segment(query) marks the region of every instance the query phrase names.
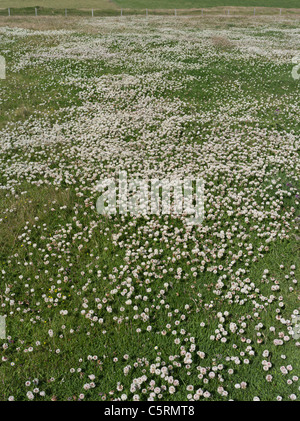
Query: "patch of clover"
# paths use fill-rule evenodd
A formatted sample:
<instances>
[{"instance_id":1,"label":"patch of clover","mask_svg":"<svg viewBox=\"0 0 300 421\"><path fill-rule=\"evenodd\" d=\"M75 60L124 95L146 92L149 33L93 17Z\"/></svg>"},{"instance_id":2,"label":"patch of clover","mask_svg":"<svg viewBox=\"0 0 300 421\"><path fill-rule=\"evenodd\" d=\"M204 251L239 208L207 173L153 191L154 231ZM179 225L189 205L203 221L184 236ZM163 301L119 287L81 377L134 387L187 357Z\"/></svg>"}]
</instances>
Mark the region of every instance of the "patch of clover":
<instances>
[{"instance_id":1,"label":"patch of clover","mask_svg":"<svg viewBox=\"0 0 300 421\"><path fill-rule=\"evenodd\" d=\"M294 314L292 315L293 333L293 338L297 340L300 339L300 315L296 315Z\"/></svg>"}]
</instances>

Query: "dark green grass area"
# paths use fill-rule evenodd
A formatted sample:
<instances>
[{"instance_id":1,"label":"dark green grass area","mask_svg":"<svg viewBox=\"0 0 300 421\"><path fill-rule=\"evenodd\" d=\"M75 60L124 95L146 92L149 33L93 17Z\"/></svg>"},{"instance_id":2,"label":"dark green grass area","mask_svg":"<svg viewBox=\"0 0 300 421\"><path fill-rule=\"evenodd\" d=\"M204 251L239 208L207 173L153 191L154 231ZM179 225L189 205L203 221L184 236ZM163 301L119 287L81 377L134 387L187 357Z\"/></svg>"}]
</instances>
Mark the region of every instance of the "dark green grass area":
<instances>
[{"instance_id":1,"label":"dark green grass area","mask_svg":"<svg viewBox=\"0 0 300 421\"><path fill-rule=\"evenodd\" d=\"M241 14L246 15L253 14L253 8L257 8L256 14L274 14L278 13L277 9L284 9L282 13L289 13L288 9L300 9L300 0L216 0L150 0L148 3L143 0L115 0L114 2L104 1L100 3L95 0L90 0L88 3L81 1L75 3L65 2L41 2L37 1L34 5L32 1L27 2L13 1L0 4L0 16L17 16L33 16L37 13L38 16L92 16L92 8L94 17L101 16L120 16L120 9L123 9L123 15L135 15L145 14L145 10L148 9L152 15L167 14L174 14L174 9L178 10L177 14L190 14L192 15L201 13L200 9L204 8L206 14L217 14L227 7L231 8L231 14Z\"/></svg>"},{"instance_id":2,"label":"dark green grass area","mask_svg":"<svg viewBox=\"0 0 300 421\"><path fill-rule=\"evenodd\" d=\"M115 0L115 3L125 8L143 9L147 8L150 9L170 9L174 8L181 9L195 9L199 8L222 7L226 6L241 7L256 7L291 8L300 8L300 0L152 0L148 1L140 0Z\"/></svg>"},{"instance_id":3,"label":"dark green grass area","mask_svg":"<svg viewBox=\"0 0 300 421\"><path fill-rule=\"evenodd\" d=\"M10 12L9 12L7 8L5 9L0 8L0 16L7 16L10 14L11 17L16 16L35 16L36 13L38 17L45 16L55 16L78 17L92 17L92 11L89 10L70 8L65 9L63 8L26 7L27 8L10 8ZM120 12L117 10L105 8L106 9L95 9L93 12L94 17L101 16L119 16Z\"/></svg>"},{"instance_id":4,"label":"dark green grass area","mask_svg":"<svg viewBox=\"0 0 300 421\"><path fill-rule=\"evenodd\" d=\"M3 0L0 5L0 9L9 7L21 9L24 8L30 8L35 9L33 7L61 9L59 8L80 9L90 9L92 8L100 10L114 9L118 6L127 9L175 9L192 9L216 7L224 7L228 6L235 7L259 7L282 8L300 8L300 0L148 0L115 0L111 2L106 0L87 0L77 0L73 1L67 0L63 0L59 2L55 0Z\"/></svg>"}]
</instances>

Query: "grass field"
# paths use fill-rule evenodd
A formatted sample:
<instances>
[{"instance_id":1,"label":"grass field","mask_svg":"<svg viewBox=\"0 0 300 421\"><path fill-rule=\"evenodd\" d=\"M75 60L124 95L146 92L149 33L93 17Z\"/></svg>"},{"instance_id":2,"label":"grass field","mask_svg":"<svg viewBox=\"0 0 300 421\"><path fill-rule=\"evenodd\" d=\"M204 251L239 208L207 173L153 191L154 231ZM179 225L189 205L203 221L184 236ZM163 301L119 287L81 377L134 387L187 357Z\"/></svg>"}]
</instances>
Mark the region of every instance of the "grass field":
<instances>
[{"instance_id":1,"label":"grass field","mask_svg":"<svg viewBox=\"0 0 300 421\"><path fill-rule=\"evenodd\" d=\"M131 9L175 9L191 9L228 6L243 7L259 7L294 8L300 8L300 0L148 0L150 1L142 0L60 0L1 0L1 4L0 8L12 7L11 8L39 7L59 9L59 8L82 9L89 9L93 8L99 10L112 10L121 7Z\"/></svg>"},{"instance_id":2,"label":"grass field","mask_svg":"<svg viewBox=\"0 0 300 421\"><path fill-rule=\"evenodd\" d=\"M79 9L92 9L90 8L98 9L111 10L119 8L117 4L113 1L109 0L61 0L63 1L53 0L2 0L0 8L5 8L9 7L14 8L40 7L58 9L62 8Z\"/></svg>"},{"instance_id":3,"label":"grass field","mask_svg":"<svg viewBox=\"0 0 300 421\"><path fill-rule=\"evenodd\" d=\"M298 17L278 17L239 18L238 19L166 17L80 18L0 17L0 51L6 62L6 78L0 80L0 314L6 321L6 338L0 339L0 400L64 400L247 401L300 400L299 381L300 368L299 347L299 254L299 80L294 76L300 52L299 44L300 28ZM205 184L204 221L191 227L181 215L102 215L97 212L98 183L107 177L117 178L120 170L127 171L128 177L151 178L178 177L203 178Z\"/></svg>"},{"instance_id":4,"label":"grass field","mask_svg":"<svg viewBox=\"0 0 300 421\"><path fill-rule=\"evenodd\" d=\"M180 9L187 9L217 7L229 6L242 7L267 7L296 8L300 8L300 0L148 0L150 1L142 0L115 0L115 3L125 8L140 9L138 8L145 9L145 8L152 9L171 9L175 8Z\"/></svg>"}]
</instances>

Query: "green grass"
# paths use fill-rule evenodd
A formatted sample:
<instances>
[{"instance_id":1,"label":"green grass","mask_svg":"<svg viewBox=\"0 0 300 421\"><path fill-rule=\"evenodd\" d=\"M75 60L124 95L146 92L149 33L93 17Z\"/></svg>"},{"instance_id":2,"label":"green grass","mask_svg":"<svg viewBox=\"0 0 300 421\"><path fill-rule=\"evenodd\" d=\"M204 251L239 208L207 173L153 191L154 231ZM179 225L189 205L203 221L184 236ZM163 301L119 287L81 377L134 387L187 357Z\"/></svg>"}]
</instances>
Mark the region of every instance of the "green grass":
<instances>
[{"instance_id":1,"label":"green grass","mask_svg":"<svg viewBox=\"0 0 300 421\"><path fill-rule=\"evenodd\" d=\"M265 219L261 221L235 209L239 206L234 197L245 189L240 180L230 179L235 167L226 168L227 161L236 153L236 167L241 166L247 160L260 163L260 156L265 156L266 141L282 136L281 143L299 131L299 82L290 78L292 63L258 55L245 57L234 38L238 31L240 44L251 43L261 39L273 50L283 46L275 43L285 39L287 28L300 26L296 21L273 24L262 22L253 27L237 23L157 20L148 25L144 20L126 21L126 25L103 19L96 28L89 27L86 34L80 19L75 33L49 36L32 32L28 35L6 34L8 41L3 48L7 61L7 79L1 82L0 126L2 143L12 134L9 147L1 149L1 186L7 189L0 189L0 315L7 314L8 337L8 349L1 348L0 379L0 401L12 396L17 400L27 400L26 392L35 386L26 387L24 382L39 378L38 388L46 393L46 398L36 395L36 400L78 400L82 392L87 400L111 399L121 395L115 388L120 380L131 401L130 383L147 369L147 376L159 385L164 383L162 377L149 373L149 365L162 360L170 364L169 356L181 354L170 331L176 328L184 346L194 337L197 348L206 354L204 361L194 353L192 369L186 368L182 356L177 358L183 366L173 366L172 375L181 382L177 392L166 400L187 400L186 386L190 384L209 390L213 400L227 400L216 392L222 383L233 400L252 400L255 395L268 402L280 395L286 401L293 392L299 396L297 381L288 386L287 379L300 372L298 352L293 338L278 347L273 342L276 336L269 328L275 326L276 333L286 331L286 326L276 318L280 296L285 302L279 313L286 319L299 307L299 284L291 284L299 275L297 224L292 220L300 214L296 194L299 190L294 169L277 161L284 154L278 142L279 155L272 150L255 174L251 173L246 187L253 193L253 187L268 192L270 204L264 203ZM192 159L197 173L200 154L194 162L192 153L216 136L228 153L225 160L215 143L216 152L209 159L220 159L208 181L217 186L225 182L224 195L209 204L217 220L205 218L206 233L192 232L206 254L205 272L192 276L191 266L200 267L202 259L193 254L194 240L190 236L184 248L186 232L183 222L171 217L167 226L163 218L153 217L154 227L144 218L100 217L92 207L97 196L88 189L98 163L113 172L114 162L103 160L109 150L87 157L84 153L93 148L101 136L128 142L123 150L130 157L137 148L142 155L145 142L151 142L151 130L155 134L157 157L152 158L153 149L149 148L148 159L172 166L173 148L165 156L164 141L173 135L175 148L184 148L176 164L184 167L186 160ZM281 218L289 212L295 215L285 216L289 236L277 237L275 242L265 243L257 233L266 233L285 221L273 219L270 208L279 197L281 201L277 211ZM248 322L243 334L229 334L226 344L209 338L219 326L218 312L229 313L222 325L229 331L230 322ZM224 384L217 376L206 385L198 379L196 366L213 367L223 363ZM221 242L220 231L230 229L236 223L238 228L223 257L214 257L216 250L208 250ZM249 278L255 286L249 294L236 290L231 304L226 296L234 282ZM127 296L119 294L127 277L133 277L134 293L131 297L138 310L125 303ZM233 266L233 272L213 272L206 269L212 265L228 266L239 249L246 254ZM159 131L173 111L176 123L182 115L191 117L163 134ZM124 123L124 114L134 121L140 102L146 101L141 117L142 127ZM85 305L105 319L103 324L93 323L81 313ZM98 41L112 56L93 58L93 41ZM221 296L213 291L221 273L229 274ZM96 298L106 299L113 313L97 309ZM85 392L83 388L92 373L96 375L96 387ZM231 187L233 216L223 212ZM29 167L27 173L14 174L11 170L16 163ZM150 319L147 324L133 315L142 313L148 306ZM81 43L85 46L77 57L64 57ZM279 368L287 363L293 366L293 372L283 377ZM148 109L150 114L161 113L150 129L147 125ZM212 31L203 44L194 45L204 30ZM250 364L236 365L229 357L249 358ZM13 66L30 56L28 66L13 71ZM57 125L61 129L48 143L43 140ZM134 85L121 83L128 76L142 78ZM264 202L257 189L257 196L251 196L253 207ZM273 362L269 373L262 370L262 359ZM105 113L110 115L92 132L93 124ZM249 355L243 336L251 340L254 355ZM23 137L34 138L36 129L38 143L22 142ZM165 101L173 107L168 113L159 109ZM254 255L247 254L244 241L253 245ZM113 131L115 122L126 128L125 133ZM247 390L236 389L235 384L247 381ZM112 77L104 85L98 85L100 77ZM174 260L178 249L189 254ZM130 375L124 376L124 367L131 364ZM48 54L44 62L37 59L42 55L40 49ZM273 374L272 384L265 381L266 374ZM68 47L55 58L61 44ZM112 318L129 316L119 324ZM35 171L34 164L44 164L40 172ZM264 297L276 296L267 306ZM249 237L245 240L238 236L242 230ZM177 329L174 321L185 315ZM154 328L151 334L145 330L148 323ZM132 249L136 254L129 259L126 253ZM169 31L180 31L171 37L164 34ZM269 350L270 356L263 359L262 351ZM179 115L172 110L181 102ZM232 146L232 138L238 135L240 140ZM81 56L86 50L90 56L82 61ZM180 267L182 275L176 278L174 274ZM55 174L61 174L62 182L55 180ZM294 158L293 150L283 150ZM115 234L120 234L117 244L113 239ZM75 158L70 150L78 147ZM228 369L234 369L234 376L228 375ZM124 59L114 62L119 53ZM297 266L291 276L291 265ZM119 285L119 293L111 293ZM258 322L264 326L257 330Z\"/></svg>"},{"instance_id":2,"label":"green grass","mask_svg":"<svg viewBox=\"0 0 300 421\"><path fill-rule=\"evenodd\" d=\"M78 9L89 9L93 8L99 10L109 10L122 7L132 9L175 9L187 9L230 6L239 7L262 7L285 8L300 8L300 4L299 0L215 0L151 0L147 1L143 0L66 0L59 1L55 0L2 0L1 3L0 8L5 8L9 7L14 8L40 7L57 9L61 8Z\"/></svg>"},{"instance_id":3,"label":"green grass","mask_svg":"<svg viewBox=\"0 0 300 421\"><path fill-rule=\"evenodd\" d=\"M20 8L37 7L59 9L63 8L76 9L90 9L92 8L102 10L100 9L109 10L116 9L117 5L113 1L107 0L65 0L61 1L53 0L14 0L10 1L8 0L2 0L1 3L0 8L9 8L7 7L16 8Z\"/></svg>"},{"instance_id":4,"label":"green grass","mask_svg":"<svg viewBox=\"0 0 300 421\"><path fill-rule=\"evenodd\" d=\"M125 8L142 9L148 8L149 9L188 9L199 8L220 7L226 6L241 7L263 7L300 8L300 0L289 0L285 1L279 0L182 0L150 0L149 2L142 0L115 0L118 5Z\"/></svg>"}]
</instances>

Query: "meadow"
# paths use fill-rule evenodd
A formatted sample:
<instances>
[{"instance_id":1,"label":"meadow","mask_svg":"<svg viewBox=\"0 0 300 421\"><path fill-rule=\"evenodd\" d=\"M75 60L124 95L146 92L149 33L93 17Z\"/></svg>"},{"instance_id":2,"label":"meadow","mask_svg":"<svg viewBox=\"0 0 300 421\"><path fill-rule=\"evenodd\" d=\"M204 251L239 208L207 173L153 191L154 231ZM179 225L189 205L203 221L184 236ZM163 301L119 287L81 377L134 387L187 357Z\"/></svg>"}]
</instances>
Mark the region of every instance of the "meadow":
<instances>
[{"instance_id":1,"label":"meadow","mask_svg":"<svg viewBox=\"0 0 300 421\"><path fill-rule=\"evenodd\" d=\"M263 7L300 8L300 0L151 0L147 1L143 0L115 0L115 3L125 8L142 9L148 8L151 9L171 9L175 8L180 9L191 9L217 7L224 7L228 6L241 7Z\"/></svg>"},{"instance_id":2,"label":"meadow","mask_svg":"<svg viewBox=\"0 0 300 421\"><path fill-rule=\"evenodd\" d=\"M9 7L18 9L38 7L48 9L62 9L66 8L73 9L81 9L110 10L129 9L138 11L148 8L149 10L158 9L170 9L174 10L174 8L181 10L187 9L216 8L231 7L244 8L248 7L267 8L288 8L300 9L300 0L146 0L61 0L1 0L0 9Z\"/></svg>"},{"instance_id":3,"label":"meadow","mask_svg":"<svg viewBox=\"0 0 300 421\"><path fill-rule=\"evenodd\" d=\"M0 340L0 401L42 401L116 400L131 401L300 401L299 272L299 139L299 80L292 71L300 60L300 26L298 17L263 17L254 18L130 17L116 18L0 17L0 55L6 59L6 76L0 83L0 313L6 322L6 337ZM142 179L191 176L205 181L205 215L201 225L188 226L184 215L101 215L96 210L99 180L118 177L119 170Z\"/></svg>"}]
</instances>

